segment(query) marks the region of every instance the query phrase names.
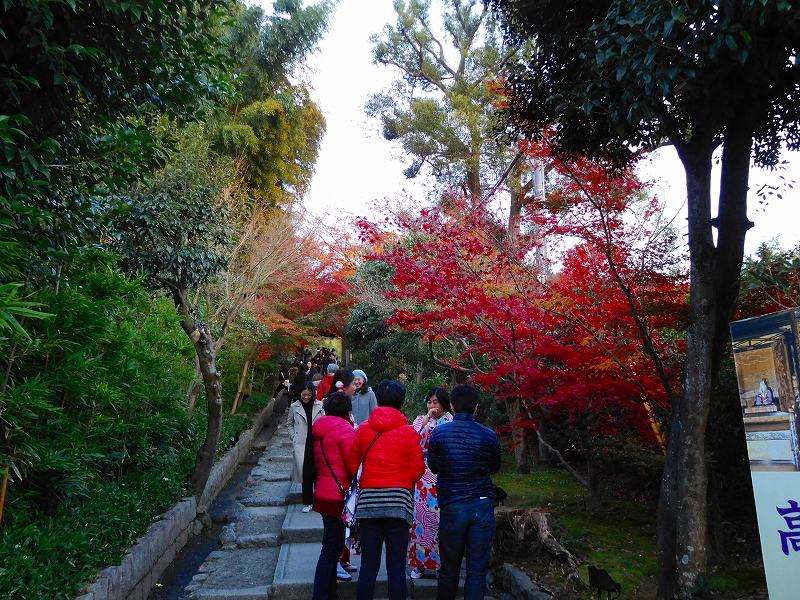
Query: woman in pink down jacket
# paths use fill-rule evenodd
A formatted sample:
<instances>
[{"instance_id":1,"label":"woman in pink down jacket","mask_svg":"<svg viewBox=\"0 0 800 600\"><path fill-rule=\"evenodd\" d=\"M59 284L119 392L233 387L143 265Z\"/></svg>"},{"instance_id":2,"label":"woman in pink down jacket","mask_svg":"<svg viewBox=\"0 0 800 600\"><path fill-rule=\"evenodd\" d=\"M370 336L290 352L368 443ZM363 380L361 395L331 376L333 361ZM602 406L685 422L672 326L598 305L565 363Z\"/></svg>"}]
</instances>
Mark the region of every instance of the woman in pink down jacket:
<instances>
[{"instance_id":1,"label":"woman in pink down jacket","mask_svg":"<svg viewBox=\"0 0 800 600\"><path fill-rule=\"evenodd\" d=\"M314 500L313 509L322 515L323 523L323 537L322 546L315 573L313 592L313 600L334 600L338 599L337 588L337 564L345 544L345 528L342 519L344 492L348 489L355 474L348 468L347 459L356 436L351 419L352 404L350 399L345 393L336 392L325 398L324 407L326 415L315 422L312 429L314 440L314 454L317 476L314 492Z\"/></svg>"}]
</instances>

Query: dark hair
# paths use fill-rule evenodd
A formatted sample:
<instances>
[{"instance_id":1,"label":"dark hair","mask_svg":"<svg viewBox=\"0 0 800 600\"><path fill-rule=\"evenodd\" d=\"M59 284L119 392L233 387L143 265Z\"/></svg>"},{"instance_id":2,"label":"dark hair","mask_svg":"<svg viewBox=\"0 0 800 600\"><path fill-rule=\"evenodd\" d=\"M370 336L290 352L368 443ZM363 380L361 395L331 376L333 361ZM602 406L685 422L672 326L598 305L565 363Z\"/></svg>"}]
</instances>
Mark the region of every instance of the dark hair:
<instances>
[{"instance_id":1,"label":"dark hair","mask_svg":"<svg viewBox=\"0 0 800 600\"><path fill-rule=\"evenodd\" d=\"M397 381L393 380L384 380L380 382L376 391L377 404L380 406L388 406L399 410L402 406L404 402L406 393L406 387Z\"/></svg>"},{"instance_id":2,"label":"dark hair","mask_svg":"<svg viewBox=\"0 0 800 600\"><path fill-rule=\"evenodd\" d=\"M311 392L312 393L312 397L313 399L316 395L316 389L313 384L314 383L308 382L302 387L301 393L302 395L302 391L306 391L307 390Z\"/></svg>"},{"instance_id":3,"label":"dark hair","mask_svg":"<svg viewBox=\"0 0 800 600\"><path fill-rule=\"evenodd\" d=\"M333 378L331 383L330 392L336 392L337 388L336 384L339 382L342 382L344 388L351 384L354 378L352 371L348 370L339 369L333 374Z\"/></svg>"},{"instance_id":4,"label":"dark hair","mask_svg":"<svg viewBox=\"0 0 800 600\"><path fill-rule=\"evenodd\" d=\"M450 412L451 410L450 396L448 392L445 388L441 387L435 387L430 390L427 394L425 400L426 404L434 396L435 396L445 412Z\"/></svg>"},{"instance_id":5,"label":"dark hair","mask_svg":"<svg viewBox=\"0 0 800 600\"><path fill-rule=\"evenodd\" d=\"M323 403L323 408L326 415L339 417L347 419L352 409L352 401L347 395L342 392L335 392L327 395Z\"/></svg>"},{"instance_id":6,"label":"dark hair","mask_svg":"<svg viewBox=\"0 0 800 600\"><path fill-rule=\"evenodd\" d=\"M461 384L454 387L450 395L451 402L456 413L473 413L479 402L480 396L477 388L469 384Z\"/></svg>"}]
</instances>

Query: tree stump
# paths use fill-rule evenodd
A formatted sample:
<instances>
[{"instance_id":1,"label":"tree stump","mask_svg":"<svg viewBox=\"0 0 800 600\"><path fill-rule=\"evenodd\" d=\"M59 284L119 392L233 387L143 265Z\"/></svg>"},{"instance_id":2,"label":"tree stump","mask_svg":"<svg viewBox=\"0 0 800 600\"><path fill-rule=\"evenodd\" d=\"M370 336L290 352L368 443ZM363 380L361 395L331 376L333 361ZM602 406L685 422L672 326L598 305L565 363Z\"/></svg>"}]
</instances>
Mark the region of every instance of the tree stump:
<instances>
[{"instance_id":1,"label":"tree stump","mask_svg":"<svg viewBox=\"0 0 800 600\"><path fill-rule=\"evenodd\" d=\"M494 540L494 558L503 563L503 558L524 557L530 561L549 566L556 563L561 569L570 583L581 585L577 561L573 555L561 545L552 533L547 512L535 509L508 509L501 507L496 510L496 526Z\"/></svg>"}]
</instances>

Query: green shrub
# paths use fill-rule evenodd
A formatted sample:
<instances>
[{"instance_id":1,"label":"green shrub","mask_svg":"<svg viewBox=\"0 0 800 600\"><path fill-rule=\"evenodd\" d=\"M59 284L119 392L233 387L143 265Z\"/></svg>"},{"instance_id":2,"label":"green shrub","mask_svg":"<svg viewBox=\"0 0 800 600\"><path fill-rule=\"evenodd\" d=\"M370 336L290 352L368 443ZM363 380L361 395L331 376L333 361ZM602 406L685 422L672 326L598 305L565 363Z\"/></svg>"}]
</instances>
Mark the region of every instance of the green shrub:
<instances>
[{"instance_id":1,"label":"green shrub","mask_svg":"<svg viewBox=\"0 0 800 600\"><path fill-rule=\"evenodd\" d=\"M13 461L15 473L9 487L7 510L0 536L0 598L11 600L74 598L101 568L118 563L129 546L148 529L154 516L172 506L185 492L184 485L194 463L195 454L205 434L206 418L203 393L197 409L191 416L185 410L185 394L192 376L194 351L179 324L173 304L166 298L153 299L142 283L119 272L113 255L91 250L63 268L59 290L42 291L33 298L56 316L49 320L26 324L31 338L0 338L0 357L12 356L7 387L0 395L0 461ZM226 406L218 454L223 454L242 431L252 426L252 417L270 401L266 393L252 394L233 417L229 413L242 353L231 343L226 378ZM0 362L0 383L10 365L4 357Z\"/></svg>"},{"instance_id":2,"label":"green shrub","mask_svg":"<svg viewBox=\"0 0 800 600\"><path fill-rule=\"evenodd\" d=\"M39 513L17 514L12 525L4 527L0 541L0 596L12 600L18 599L67 600L77 596L83 584L92 580L98 570L121 560L126 550L151 524L153 515L165 510L181 496L186 472L193 464L193 452L189 447L178 451L164 452L158 472L132 473L119 481L108 481L95 484L86 490L86 499L70 499L49 516Z\"/></svg>"},{"instance_id":3,"label":"green shrub","mask_svg":"<svg viewBox=\"0 0 800 600\"><path fill-rule=\"evenodd\" d=\"M98 568L118 561L129 544L147 529L153 516L171 505L183 492L183 483L192 467L200 437L195 422L184 410L184 395L191 372L193 350L177 322L174 306L165 299L152 299L141 283L120 273L112 256L98 251L88 251L63 268L59 289L42 290L34 297L55 317L26 326L31 338L0 339L0 355L13 358L1 364L9 383L0 395L0 460L15 465L0 540L0 598L72 598Z\"/></svg>"}]
</instances>

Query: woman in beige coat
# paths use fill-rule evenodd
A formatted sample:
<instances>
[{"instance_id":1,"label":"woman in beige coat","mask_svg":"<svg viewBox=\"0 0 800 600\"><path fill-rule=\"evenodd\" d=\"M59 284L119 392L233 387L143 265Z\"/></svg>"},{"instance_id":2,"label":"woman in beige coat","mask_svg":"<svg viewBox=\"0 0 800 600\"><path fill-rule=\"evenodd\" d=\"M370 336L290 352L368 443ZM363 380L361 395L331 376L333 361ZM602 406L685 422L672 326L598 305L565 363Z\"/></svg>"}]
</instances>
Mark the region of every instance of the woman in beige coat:
<instances>
[{"instance_id":1,"label":"woman in beige coat","mask_svg":"<svg viewBox=\"0 0 800 600\"><path fill-rule=\"evenodd\" d=\"M313 385L309 383L303 389L300 394L300 399L290 405L287 418L287 426L291 440L293 444L294 466L292 482L302 482L302 492L303 512L310 512L313 502L313 486L315 478L313 447L313 437L311 433L311 427L316 420L324 415L322 402L315 400L315 393Z\"/></svg>"}]
</instances>

